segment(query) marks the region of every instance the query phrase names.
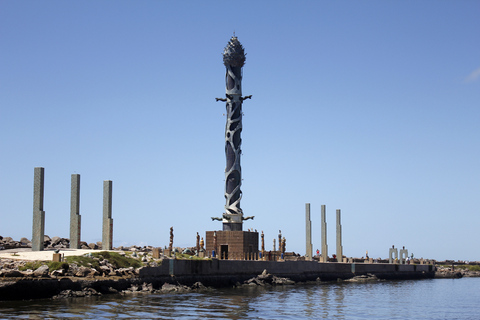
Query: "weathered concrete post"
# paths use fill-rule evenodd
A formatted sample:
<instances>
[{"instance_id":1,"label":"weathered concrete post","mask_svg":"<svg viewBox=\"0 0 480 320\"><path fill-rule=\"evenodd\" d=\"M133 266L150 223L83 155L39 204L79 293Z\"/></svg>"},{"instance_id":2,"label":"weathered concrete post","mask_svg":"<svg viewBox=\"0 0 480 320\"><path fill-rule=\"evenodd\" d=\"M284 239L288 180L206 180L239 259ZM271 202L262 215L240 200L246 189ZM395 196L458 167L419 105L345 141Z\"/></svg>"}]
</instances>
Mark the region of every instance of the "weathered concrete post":
<instances>
[{"instance_id":1,"label":"weathered concrete post","mask_svg":"<svg viewBox=\"0 0 480 320\"><path fill-rule=\"evenodd\" d=\"M336 248L337 262L343 262L343 254L342 239L341 220L341 210L337 208L336 213Z\"/></svg>"},{"instance_id":2,"label":"weathered concrete post","mask_svg":"<svg viewBox=\"0 0 480 320\"><path fill-rule=\"evenodd\" d=\"M321 249L322 261L327 263L328 259L328 253L327 238L327 234L326 213L326 207L325 205L321 205L321 234L322 232L321 237L322 238L321 243Z\"/></svg>"},{"instance_id":3,"label":"weathered concrete post","mask_svg":"<svg viewBox=\"0 0 480 320\"><path fill-rule=\"evenodd\" d=\"M45 217L45 211L43 211L44 197L44 167L34 167L34 186L33 209L33 216L32 239L32 251L42 251L44 248L44 239Z\"/></svg>"},{"instance_id":4,"label":"weathered concrete post","mask_svg":"<svg viewBox=\"0 0 480 320\"><path fill-rule=\"evenodd\" d=\"M75 249L80 249L81 229L81 217L79 212L80 204L80 174L71 174L71 198L70 221L70 248Z\"/></svg>"},{"instance_id":5,"label":"weathered concrete post","mask_svg":"<svg viewBox=\"0 0 480 320\"><path fill-rule=\"evenodd\" d=\"M112 180L106 180L103 184L103 217L102 240L102 250L112 250L113 236L113 230L112 207Z\"/></svg>"},{"instance_id":6,"label":"weathered concrete post","mask_svg":"<svg viewBox=\"0 0 480 320\"><path fill-rule=\"evenodd\" d=\"M312 236L310 208L310 203L306 203L306 254L306 260L312 260L313 255Z\"/></svg>"}]
</instances>

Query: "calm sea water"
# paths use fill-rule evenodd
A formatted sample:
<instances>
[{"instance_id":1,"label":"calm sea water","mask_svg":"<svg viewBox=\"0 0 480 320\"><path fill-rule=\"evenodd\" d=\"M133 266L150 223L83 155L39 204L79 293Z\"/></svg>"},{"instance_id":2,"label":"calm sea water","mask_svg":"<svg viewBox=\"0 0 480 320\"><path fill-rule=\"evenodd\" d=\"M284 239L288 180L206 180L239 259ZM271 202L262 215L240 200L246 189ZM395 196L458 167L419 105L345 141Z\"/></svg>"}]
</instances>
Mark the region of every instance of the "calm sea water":
<instances>
[{"instance_id":1,"label":"calm sea water","mask_svg":"<svg viewBox=\"0 0 480 320\"><path fill-rule=\"evenodd\" d=\"M480 319L480 278L465 278L461 279L439 279L408 281L386 281L371 283L327 283L265 288L258 287L235 289L216 289L210 292L179 294L133 294L125 296L113 295L85 298L74 298L62 300L44 300L21 302L0 302L0 318L5 319L147 319L285 319L412 319Z\"/></svg>"}]
</instances>

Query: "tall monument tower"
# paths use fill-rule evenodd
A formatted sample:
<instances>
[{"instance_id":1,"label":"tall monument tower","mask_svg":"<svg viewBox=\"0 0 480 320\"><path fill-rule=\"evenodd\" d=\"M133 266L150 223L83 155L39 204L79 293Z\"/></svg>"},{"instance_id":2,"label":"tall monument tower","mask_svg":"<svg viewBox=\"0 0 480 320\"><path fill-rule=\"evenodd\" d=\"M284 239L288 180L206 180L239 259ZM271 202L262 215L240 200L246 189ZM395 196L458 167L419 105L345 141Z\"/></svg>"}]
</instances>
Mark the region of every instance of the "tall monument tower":
<instances>
[{"instance_id":1,"label":"tall monument tower","mask_svg":"<svg viewBox=\"0 0 480 320\"><path fill-rule=\"evenodd\" d=\"M225 212L221 218L213 218L211 219L223 221L223 231L243 231L243 220L253 219L253 217L244 218L242 209L240 207L240 201L242 196L241 185L241 166L240 162L241 152L242 112L242 106L243 100L251 98L251 96L242 97L242 69L246 59L244 49L236 36L232 36L224 50L223 55L223 61L226 68L226 73L225 77L226 85L226 99L218 98L215 100L226 102L226 108L225 147L226 163L225 174Z\"/></svg>"},{"instance_id":2,"label":"tall monument tower","mask_svg":"<svg viewBox=\"0 0 480 320\"><path fill-rule=\"evenodd\" d=\"M206 250L214 252L222 259L230 257L244 258L249 257L250 259L258 254L258 232L243 232L243 221L254 218L253 216L245 217L239 203L242 197L241 184L242 179L240 162L241 152L242 112L243 100L251 98L251 96L242 97L242 69L246 59L244 49L235 34L229 41L223 52L223 61L226 68L226 98L216 98L216 100L226 102L225 153L226 157L225 180L225 211L220 219L212 216L212 220L222 221L223 231L206 231Z\"/></svg>"},{"instance_id":3,"label":"tall monument tower","mask_svg":"<svg viewBox=\"0 0 480 320\"><path fill-rule=\"evenodd\" d=\"M243 219L243 212L240 206L240 202L242 195L241 188L241 167L240 163L241 151L242 111L242 68L246 59L243 47L237 37L233 36L224 50L223 57L224 64L226 68L226 74L225 78L226 84L226 108L225 147L226 161L225 176L225 196L226 200L225 209L225 213L223 216L223 231L242 231Z\"/></svg>"}]
</instances>

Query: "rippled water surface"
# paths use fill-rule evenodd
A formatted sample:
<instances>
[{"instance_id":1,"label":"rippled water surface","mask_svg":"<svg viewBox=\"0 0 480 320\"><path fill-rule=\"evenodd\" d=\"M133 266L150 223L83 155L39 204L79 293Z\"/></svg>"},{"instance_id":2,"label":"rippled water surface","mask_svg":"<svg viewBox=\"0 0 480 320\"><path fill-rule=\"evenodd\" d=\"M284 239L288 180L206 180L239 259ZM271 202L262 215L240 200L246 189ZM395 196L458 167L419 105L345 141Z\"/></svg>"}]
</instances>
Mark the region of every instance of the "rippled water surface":
<instances>
[{"instance_id":1,"label":"rippled water surface","mask_svg":"<svg viewBox=\"0 0 480 320\"><path fill-rule=\"evenodd\" d=\"M154 294L108 295L99 297L75 298L60 300L43 300L20 302L0 302L0 314L2 319L132 319L214 319L292 319L296 318L319 319L480 319L480 278L464 278L462 279L440 279L409 281L384 281L372 283L327 283L264 288L256 287L229 289L216 289L205 293Z\"/></svg>"}]
</instances>

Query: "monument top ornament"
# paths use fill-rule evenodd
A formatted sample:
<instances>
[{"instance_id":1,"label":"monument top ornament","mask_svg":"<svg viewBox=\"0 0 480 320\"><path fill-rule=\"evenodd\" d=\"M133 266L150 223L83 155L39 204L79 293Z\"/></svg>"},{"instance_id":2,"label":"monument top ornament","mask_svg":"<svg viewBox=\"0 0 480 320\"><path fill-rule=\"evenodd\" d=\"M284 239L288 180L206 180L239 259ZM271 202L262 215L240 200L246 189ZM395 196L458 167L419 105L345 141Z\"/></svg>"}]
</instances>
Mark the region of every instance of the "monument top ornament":
<instances>
[{"instance_id":1,"label":"monument top ornament","mask_svg":"<svg viewBox=\"0 0 480 320\"><path fill-rule=\"evenodd\" d=\"M243 47L236 36L232 36L228 44L224 49L223 56L224 66L228 67L229 65L235 67L243 67L246 59L246 55Z\"/></svg>"}]
</instances>

